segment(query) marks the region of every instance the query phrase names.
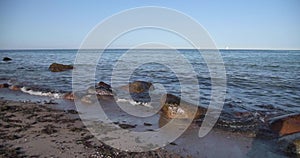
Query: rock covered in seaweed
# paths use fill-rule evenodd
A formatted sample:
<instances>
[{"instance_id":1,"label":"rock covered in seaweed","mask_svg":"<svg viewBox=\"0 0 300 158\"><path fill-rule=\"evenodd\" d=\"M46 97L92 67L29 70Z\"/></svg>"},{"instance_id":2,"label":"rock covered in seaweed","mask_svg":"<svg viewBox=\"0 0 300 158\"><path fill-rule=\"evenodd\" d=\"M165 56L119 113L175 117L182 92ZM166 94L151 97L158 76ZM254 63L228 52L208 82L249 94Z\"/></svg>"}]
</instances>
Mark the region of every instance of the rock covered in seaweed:
<instances>
[{"instance_id":1,"label":"rock covered in seaweed","mask_svg":"<svg viewBox=\"0 0 300 158\"><path fill-rule=\"evenodd\" d=\"M66 65L57 63L53 63L49 66L49 70L52 72L59 72L73 69L73 65Z\"/></svg>"}]
</instances>

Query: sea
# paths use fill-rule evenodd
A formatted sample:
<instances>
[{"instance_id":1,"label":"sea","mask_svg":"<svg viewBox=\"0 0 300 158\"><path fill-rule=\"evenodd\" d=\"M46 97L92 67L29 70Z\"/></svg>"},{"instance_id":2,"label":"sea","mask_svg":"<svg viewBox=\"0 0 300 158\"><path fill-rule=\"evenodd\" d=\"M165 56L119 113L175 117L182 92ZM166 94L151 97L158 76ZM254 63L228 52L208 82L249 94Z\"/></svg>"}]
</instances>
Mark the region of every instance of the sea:
<instances>
[{"instance_id":1,"label":"sea","mask_svg":"<svg viewBox=\"0 0 300 158\"><path fill-rule=\"evenodd\" d=\"M300 50L218 50L222 58L226 76L226 92L224 106L224 111L231 115L241 112L249 112L258 114L262 116L267 117L296 113L300 113ZM164 63L176 63L178 58L185 58L191 66L193 72L196 73L196 78L200 87L198 91L194 91L189 94L192 102L194 96L199 97L199 106L207 107L211 100L211 94L212 88L210 71L201 53L207 50L180 49L175 51L181 55L175 58L171 58L173 50L161 49L144 49L130 50L133 55L129 58L122 58L122 56L128 52L128 49L108 49L103 51L95 67L94 82L86 83L86 87L94 84L100 81L110 84L117 64L122 60L124 73L128 73L127 69L132 69L136 63L146 57L148 62L134 68L131 74L123 74L124 75L130 75L130 81L134 81L138 80L161 84L165 89L169 93L180 96L182 84L176 73L179 70L186 73L184 79L189 79L190 70L184 70L185 67L178 62L177 66L171 67L155 62L151 62L151 58ZM72 71L54 72L49 71L49 66L53 63L74 64L78 55L78 50L50 49L52 50L0 50L0 58L8 57L12 59L11 61L0 61L0 83L7 83L22 86L22 92L34 95L45 95L49 94L49 97L60 97L64 93L72 91ZM81 53L98 53L101 51L93 50L81 50ZM86 62L85 67L93 66ZM122 80L122 73L118 77Z\"/></svg>"}]
</instances>

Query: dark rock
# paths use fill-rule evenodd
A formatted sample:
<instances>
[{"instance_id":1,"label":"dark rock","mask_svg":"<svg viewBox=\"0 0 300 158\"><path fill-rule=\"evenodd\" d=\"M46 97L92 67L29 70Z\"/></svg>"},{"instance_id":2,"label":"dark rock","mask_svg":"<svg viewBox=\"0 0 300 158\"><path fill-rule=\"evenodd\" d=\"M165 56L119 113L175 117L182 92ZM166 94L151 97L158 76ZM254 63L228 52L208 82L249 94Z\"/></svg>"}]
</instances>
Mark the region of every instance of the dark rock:
<instances>
[{"instance_id":1,"label":"dark rock","mask_svg":"<svg viewBox=\"0 0 300 158\"><path fill-rule=\"evenodd\" d=\"M4 84L0 84L0 88L8 88L9 86L9 84L5 83Z\"/></svg>"},{"instance_id":2,"label":"dark rock","mask_svg":"<svg viewBox=\"0 0 300 158\"><path fill-rule=\"evenodd\" d=\"M162 109L161 110L166 118L171 118L169 119L178 118L197 119L201 118L201 116L205 115L206 111L206 109L202 107L196 107L196 105L194 105L185 101L182 100L178 97L174 95L170 94L165 94L161 99L160 104L162 105ZM197 110L196 112L194 111Z\"/></svg>"},{"instance_id":3,"label":"dark rock","mask_svg":"<svg viewBox=\"0 0 300 158\"><path fill-rule=\"evenodd\" d=\"M3 60L4 61L11 61L12 59L8 57L4 57Z\"/></svg>"},{"instance_id":4,"label":"dark rock","mask_svg":"<svg viewBox=\"0 0 300 158\"><path fill-rule=\"evenodd\" d=\"M126 129L135 128L137 125L123 124L119 124L119 128L120 127L124 129Z\"/></svg>"},{"instance_id":5,"label":"dark rock","mask_svg":"<svg viewBox=\"0 0 300 158\"><path fill-rule=\"evenodd\" d=\"M111 89L111 86L110 85L105 83L105 82L100 81L98 84L98 86L106 89Z\"/></svg>"},{"instance_id":6,"label":"dark rock","mask_svg":"<svg viewBox=\"0 0 300 158\"><path fill-rule=\"evenodd\" d=\"M144 126L152 126L152 124L150 123L146 123L145 121Z\"/></svg>"},{"instance_id":7,"label":"dark rock","mask_svg":"<svg viewBox=\"0 0 300 158\"><path fill-rule=\"evenodd\" d=\"M96 87L92 86L87 89L87 93L92 94L96 94L100 96L113 96L113 92L112 92L111 88L110 88L106 86L98 86Z\"/></svg>"},{"instance_id":8,"label":"dark rock","mask_svg":"<svg viewBox=\"0 0 300 158\"><path fill-rule=\"evenodd\" d=\"M65 65L56 63L52 63L49 67L49 70L52 72L59 72L67 70L73 69L73 66L71 65Z\"/></svg>"},{"instance_id":9,"label":"dark rock","mask_svg":"<svg viewBox=\"0 0 300 158\"><path fill-rule=\"evenodd\" d=\"M128 84L130 85L122 86L121 88L130 92L131 93L140 93L145 92L150 90L154 90L154 88L152 84L152 83L144 81L135 81L131 83Z\"/></svg>"},{"instance_id":10,"label":"dark rock","mask_svg":"<svg viewBox=\"0 0 300 158\"><path fill-rule=\"evenodd\" d=\"M294 114L292 115L287 115L276 118L270 121L270 125L271 129L277 133L281 136L287 135L300 132L300 114Z\"/></svg>"},{"instance_id":11,"label":"dark rock","mask_svg":"<svg viewBox=\"0 0 300 158\"><path fill-rule=\"evenodd\" d=\"M172 142L168 144L172 145L178 145L176 143Z\"/></svg>"},{"instance_id":12,"label":"dark rock","mask_svg":"<svg viewBox=\"0 0 300 158\"><path fill-rule=\"evenodd\" d=\"M77 114L79 113L75 110L67 110L68 113L73 114Z\"/></svg>"}]
</instances>

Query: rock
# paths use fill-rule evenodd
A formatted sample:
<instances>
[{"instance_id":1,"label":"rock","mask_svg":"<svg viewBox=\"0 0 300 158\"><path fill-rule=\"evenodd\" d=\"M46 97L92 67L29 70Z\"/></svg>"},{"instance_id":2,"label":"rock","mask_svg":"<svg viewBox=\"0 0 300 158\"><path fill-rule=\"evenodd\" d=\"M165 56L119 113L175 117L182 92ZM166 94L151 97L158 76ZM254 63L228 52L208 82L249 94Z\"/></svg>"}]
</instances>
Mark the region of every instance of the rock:
<instances>
[{"instance_id":1,"label":"rock","mask_svg":"<svg viewBox=\"0 0 300 158\"><path fill-rule=\"evenodd\" d=\"M182 100L178 97L174 95L170 94L165 94L161 99L160 104L162 105L162 109L161 110L165 117L169 118L170 119L177 118L194 119L198 119L206 113L206 109L201 107L196 107L196 106L192 104ZM195 114L195 109L197 109L196 113Z\"/></svg>"},{"instance_id":2,"label":"rock","mask_svg":"<svg viewBox=\"0 0 300 158\"><path fill-rule=\"evenodd\" d=\"M123 124L119 124L119 128L120 127L124 129L126 129L135 128L137 125Z\"/></svg>"},{"instance_id":3,"label":"rock","mask_svg":"<svg viewBox=\"0 0 300 158\"><path fill-rule=\"evenodd\" d=\"M73 66L71 65L65 65L56 63L52 63L49 67L49 70L52 72L59 72L67 70L73 69Z\"/></svg>"},{"instance_id":4,"label":"rock","mask_svg":"<svg viewBox=\"0 0 300 158\"><path fill-rule=\"evenodd\" d=\"M140 93L145 92L150 90L154 90L154 88L152 84L152 83L144 81L135 81L131 83L128 83L130 84L122 87L121 88L130 92L131 93Z\"/></svg>"},{"instance_id":5,"label":"rock","mask_svg":"<svg viewBox=\"0 0 300 158\"><path fill-rule=\"evenodd\" d=\"M75 93L70 92L66 93L63 97L65 99L71 100L75 100L76 96L73 94Z\"/></svg>"},{"instance_id":6,"label":"rock","mask_svg":"<svg viewBox=\"0 0 300 158\"><path fill-rule=\"evenodd\" d=\"M5 83L4 84L0 84L0 88L8 88L9 86L9 84Z\"/></svg>"},{"instance_id":7,"label":"rock","mask_svg":"<svg viewBox=\"0 0 300 158\"><path fill-rule=\"evenodd\" d=\"M153 124L149 123L144 122L144 126L153 126L151 125Z\"/></svg>"},{"instance_id":8,"label":"rock","mask_svg":"<svg viewBox=\"0 0 300 158\"><path fill-rule=\"evenodd\" d=\"M296 156L296 154L299 158L300 154L300 133L296 133L294 134L293 134L285 136L279 138L277 144L278 144L280 149L284 152L286 153L290 156Z\"/></svg>"},{"instance_id":9,"label":"rock","mask_svg":"<svg viewBox=\"0 0 300 158\"><path fill-rule=\"evenodd\" d=\"M273 131L277 133L281 136L287 135L300 132L300 114L294 114L292 115L287 115L276 118L270 121L270 127Z\"/></svg>"},{"instance_id":10,"label":"rock","mask_svg":"<svg viewBox=\"0 0 300 158\"><path fill-rule=\"evenodd\" d=\"M296 139L298 140L295 140L291 143L288 145L286 152L289 154L293 155L297 155L299 158L300 154L300 139Z\"/></svg>"},{"instance_id":11,"label":"rock","mask_svg":"<svg viewBox=\"0 0 300 158\"><path fill-rule=\"evenodd\" d=\"M17 85L13 85L8 88L15 91L20 91L22 87Z\"/></svg>"},{"instance_id":12,"label":"rock","mask_svg":"<svg viewBox=\"0 0 300 158\"><path fill-rule=\"evenodd\" d=\"M95 87L93 86L92 86L87 89L87 93L90 94L97 94L97 96L113 96L113 92L112 91L111 86L103 82L99 82L98 84L99 85Z\"/></svg>"},{"instance_id":13,"label":"rock","mask_svg":"<svg viewBox=\"0 0 300 158\"><path fill-rule=\"evenodd\" d=\"M77 114L79 113L75 110L74 110L70 109L72 110L67 110L67 113L73 114Z\"/></svg>"},{"instance_id":14,"label":"rock","mask_svg":"<svg viewBox=\"0 0 300 158\"><path fill-rule=\"evenodd\" d=\"M105 82L100 81L98 84L98 86L106 89L111 89L111 86L110 85L105 83Z\"/></svg>"},{"instance_id":15,"label":"rock","mask_svg":"<svg viewBox=\"0 0 300 158\"><path fill-rule=\"evenodd\" d=\"M12 59L8 57L4 57L3 60L4 61L11 61Z\"/></svg>"}]
</instances>

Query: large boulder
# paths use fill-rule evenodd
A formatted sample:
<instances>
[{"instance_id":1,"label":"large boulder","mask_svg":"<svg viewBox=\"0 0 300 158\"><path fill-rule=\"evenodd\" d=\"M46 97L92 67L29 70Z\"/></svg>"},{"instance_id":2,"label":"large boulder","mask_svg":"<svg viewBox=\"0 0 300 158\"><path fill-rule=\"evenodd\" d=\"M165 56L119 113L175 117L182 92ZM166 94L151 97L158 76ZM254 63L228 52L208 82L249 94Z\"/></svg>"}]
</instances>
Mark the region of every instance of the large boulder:
<instances>
[{"instance_id":1,"label":"large boulder","mask_svg":"<svg viewBox=\"0 0 300 158\"><path fill-rule=\"evenodd\" d=\"M165 94L161 99L160 104L162 105L162 109L161 110L165 117L170 119L177 118L194 119L198 119L206 113L206 109L202 107L196 107L196 105L194 105L185 101L174 95L170 94ZM196 113L195 111L196 109Z\"/></svg>"},{"instance_id":2,"label":"large boulder","mask_svg":"<svg viewBox=\"0 0 300 158\"><path fill-rule=\"evenodd\" d=\"M12 59L8 57L4 57L3 60L4 61L11 61Z\"/></svg>"},{"instance_id":3,"label":"large boulder","mask_svg":"<svg viewBox=\"0 0 300 158\"><path fill-rule=\"evenodd\" d=\"M120 87L124 90L126 90L130 92L131 93L141 93L146 92L150 90L154 90L154 88L151 82L141 81L135 81L128 84L128 85Z\"/></svg>"},{"instance_id":4,"label":"large boulder","mask_svg":"<svg viewBox=\"0 0 300 158\"><path fill-rule=\"evenodd\" d=\"M277 133L281 136L287 135L300 132L300 114L293 114L291 115L287 115L272 119L270 122L270 127L273 131Z\"/></svg>"},{"instance_id":5,"label":"large boulder","mask_svg":"<svg viewBox=\"0 0 300 158\"><path fill-rule=\"evenodd\" d=\"M73 69L73 66L71 65L67 65L55 63L53 63L49 66L49 70L52 72L59 72L67 70Z\"/></svg>"}]
</instances>

